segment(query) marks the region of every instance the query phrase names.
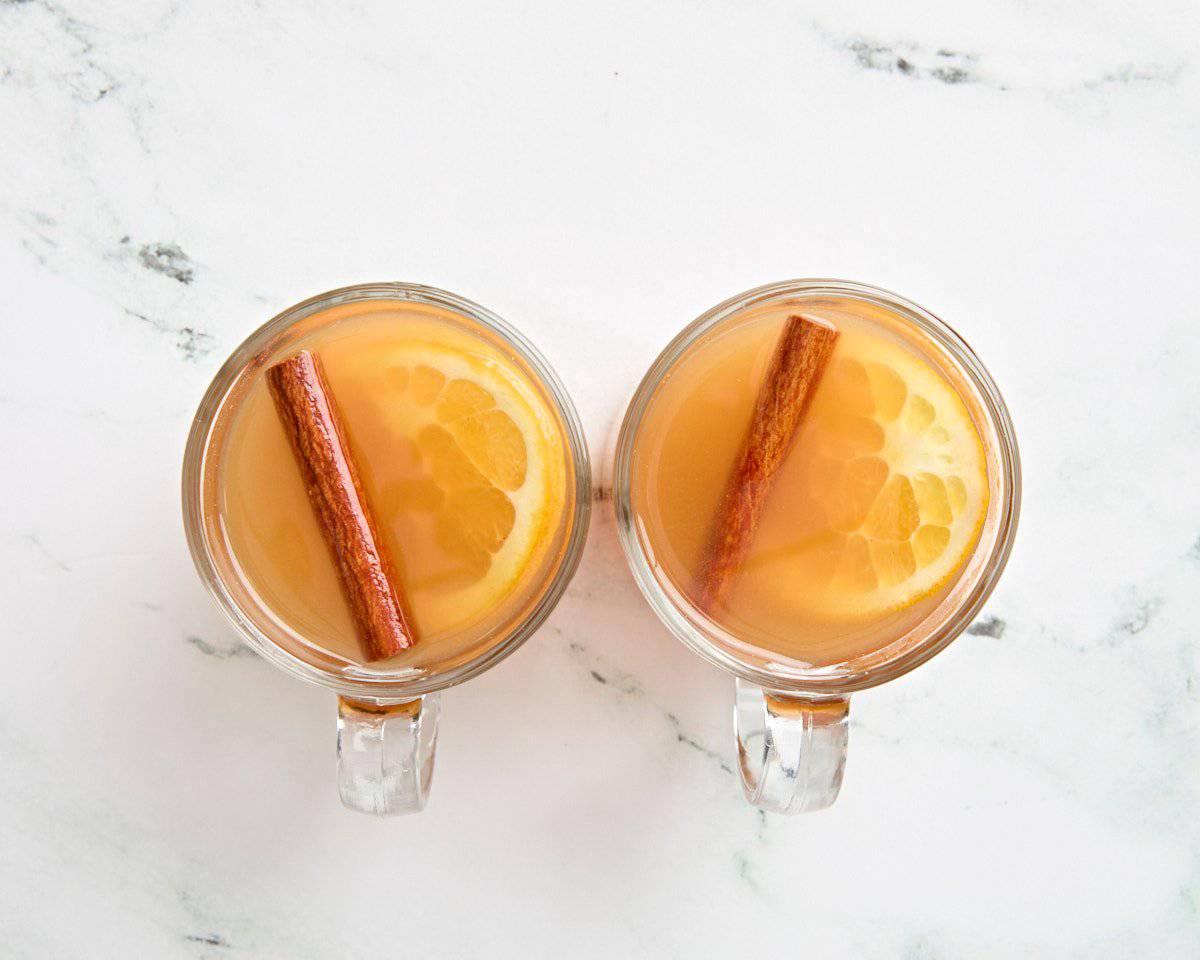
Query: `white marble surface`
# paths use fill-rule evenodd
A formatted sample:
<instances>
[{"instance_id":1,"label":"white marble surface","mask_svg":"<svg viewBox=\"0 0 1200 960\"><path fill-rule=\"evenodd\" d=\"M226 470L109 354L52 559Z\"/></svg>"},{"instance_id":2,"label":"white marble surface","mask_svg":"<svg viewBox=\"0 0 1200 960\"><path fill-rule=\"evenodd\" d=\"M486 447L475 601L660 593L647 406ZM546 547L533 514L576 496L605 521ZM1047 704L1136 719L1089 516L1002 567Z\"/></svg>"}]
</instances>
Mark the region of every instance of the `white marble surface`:
<instances>
[{"instance_id":1,"label":"white marble surface","mask_svg":"<svg viewBox=\"0 0 1200 960\"><path fill-rule=\"evenodd\" d=\"M1200 211L1200 15L1193 0L932 2L395 3L0 1L0 541L4 653L0 674L0 955L19 958L648 957L790 955L831 958L1194 957L1200 949L1200 425L1197 215ZM624 396L668 337L711 303L766 280L823 275L868 280L907 294L952 322L986 359L1012 406L1026 465L1026 504L1014 558L977 631L907 679L855 697L850 764L838 806L808 819L764 819L744 805L731 771L730 682L670 639L635 593L601 512L580 575L546 628L498 670L448 693L433 798L423 816L382 822L341 810L333 787L333 697L279 674L240 646L195 579L179 527L178 468L187 424L208 378L246 332L288 303L347 282L399 278L445 286L490 306L531 335L561 372L598 447Z\"/></svg>"}]
</instances>

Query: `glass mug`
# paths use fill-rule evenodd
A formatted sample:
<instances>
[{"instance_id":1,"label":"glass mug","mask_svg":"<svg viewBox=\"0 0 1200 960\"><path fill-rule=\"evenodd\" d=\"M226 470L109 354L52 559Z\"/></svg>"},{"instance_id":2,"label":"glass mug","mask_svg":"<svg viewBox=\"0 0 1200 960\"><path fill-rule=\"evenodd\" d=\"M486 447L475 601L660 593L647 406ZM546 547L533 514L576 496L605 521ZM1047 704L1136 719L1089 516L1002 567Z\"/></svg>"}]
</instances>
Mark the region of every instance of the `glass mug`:
<instances>
[{"instance_id":1,"label":"glass mug","mask_svg":"<svg viewBox=\"0 0 1200 960\"><path fill-rule=\"evenodd\" d=\"M840 791L848 744L849 694L892 680L919 666L949 645L972 622L994 587L1010 554L1019 512L1021 467L1011 419L994 381L965 342L934 315L902 297L866 284L832 280L794 280L759 287L714 306L679 333L653 363L629 402L610 457L618 537L637 585L666 627L693 652L735 676L734 727L742 785L748 802L770 812L792 814L830 807ZM693 345L720 324L751 309L788 311L832 303L865 311L884 311L899 323L923 335L957 373L986 453L990 499L977 544L951 591L916 628L877 649L831 665L814 666L740 641L694 607L656 562L639 525L632 488L640 431L655 392Z\"/></svg>"},{"instance_id":2,"label":"glass mug","mask_svg":"<svg viewBox=\"0 0 1200 960\"><path fill-rule=\"evenodd\" d=\"M249 646L273 665L303 680L326 687L338 695L337 774L341 800L350 809L384 815L418 812L424 806L433 769L441 691L475 677L510 655L528 639L558 603L579 563L590 517L590 465L580 420L562 384L540 353L517 331L486 308L444 290L407 283L354 285L316 296L283 311L247 338L225 362L204 395L189 433L183 468L183 514L188 543L197 571L218 605ZM460 318L485 335L541 392L563 435L564 497L558 539L543 569L546 577L510 622L501 625L508 632L494 643L481 640L468 652L434 668L372 666L355 663L312 645L276 617L238 575L238 564L223 537L218 502L222 447L241 396L263 367L262 358L325 323L318 315L336 306L350 311L366 301L396 302L432 308Z\"/></svg>"}]
</instances>

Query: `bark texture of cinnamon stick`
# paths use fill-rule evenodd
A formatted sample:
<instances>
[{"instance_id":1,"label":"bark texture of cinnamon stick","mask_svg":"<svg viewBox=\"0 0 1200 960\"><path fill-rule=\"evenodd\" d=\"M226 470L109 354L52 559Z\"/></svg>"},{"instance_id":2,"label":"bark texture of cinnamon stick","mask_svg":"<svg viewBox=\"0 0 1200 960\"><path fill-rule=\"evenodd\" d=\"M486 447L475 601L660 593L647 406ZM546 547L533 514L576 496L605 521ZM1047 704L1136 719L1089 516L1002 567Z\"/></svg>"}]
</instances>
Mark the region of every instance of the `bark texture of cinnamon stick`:
<instances>
[{"instance_id":1,"label":"bark texture of cinnamon stick","mask_svg":"<svg viewBox=\"0 0 1200 960\"><path fill-rule=\"evenodd\" d=\"M367 662L386 659L411 646L415 641L404 597L369 508L334 397L327 386L319 357L304 351L267 369L266 377L275 405L299 465L309 499L333 559L357 628L359 642Z\"/></svg>"},{"instance_id":2,"label":"bark texture of cinnamon stick","mask_svg":"<svg viewBox=\"0 0 1200 960\"><path fill-rule=\"evenodd\" d=\"M790 449L832 353L838 334L830 325L795 314L786 321L758 394L747 436L723 494L698 578L699 607L709 613L725 599L746 558L772 482Z\"/></svg>"}]
</instances>

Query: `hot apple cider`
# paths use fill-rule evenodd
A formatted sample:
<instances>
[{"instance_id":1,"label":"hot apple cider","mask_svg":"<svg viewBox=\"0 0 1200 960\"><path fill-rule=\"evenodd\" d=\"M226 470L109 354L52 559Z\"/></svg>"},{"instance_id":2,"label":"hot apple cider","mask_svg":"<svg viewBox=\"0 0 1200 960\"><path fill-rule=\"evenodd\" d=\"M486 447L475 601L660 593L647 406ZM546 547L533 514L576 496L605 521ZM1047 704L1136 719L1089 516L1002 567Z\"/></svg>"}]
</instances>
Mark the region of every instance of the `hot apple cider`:
<instances>
[{"instance_id":1,"label":"hot apple cider","mask_svg":"<svg viewBox=\"0 0 1200 960\"><path fill-rule=\"evenodd\" d=\"M731 635L766 654L814 666L841 663L882 648L918 626L954 587L979 541L990 498L988 459L965 380L929 336L895 314L874 305L831 297L798 305L776 303L749 308L719 323L690 345L663 376L647 404L631 458L631 498L637 534L660 582Z\"/></svg>"},{"instance_id":2,"label":"hot apple cider","mask_svg":"<svg viewBox=\"0 0 1200 960\"><path fill-rule=\"evenodd\" d=\"M210 519L208 535L224 546L251 605L302 651L308 647L327 657L393 671L409 667L431 671L477 656L481 646L500 642L537 601L562 558L573 504L572 467L562 417L533 371L499 338L468 318L429 304L366 300L335 306L305 320L257 358L238 384L218 446L208 452L208 467L217 471L217 509Z\"/></svg>"}]
</instances>

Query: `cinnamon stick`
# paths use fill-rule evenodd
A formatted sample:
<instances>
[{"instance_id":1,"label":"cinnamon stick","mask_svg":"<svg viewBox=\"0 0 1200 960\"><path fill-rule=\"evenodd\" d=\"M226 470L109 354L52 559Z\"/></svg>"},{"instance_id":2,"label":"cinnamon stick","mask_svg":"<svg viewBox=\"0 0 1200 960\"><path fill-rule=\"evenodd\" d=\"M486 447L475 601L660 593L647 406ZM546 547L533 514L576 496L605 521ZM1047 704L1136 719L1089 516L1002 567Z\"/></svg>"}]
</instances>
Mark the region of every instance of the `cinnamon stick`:
<instances>
[{"instance_id":1,"label":"cinnamon stick","mask_svg":"<svg viewBox=\"0 0 1200 960\"><path fill-rule=\"evenodd\" d=\"M793 442L833 350L838 334L831 326L796 314L785 323L757 397L749 430L722 497L698 577L700 609L711 612L727 595L746 558L771 485Z\"/></svg>"},{"instance_id":2,"label":"cinnamon stick","mask_svg":"<svg viewBox=\"0 0 1200 960\"><path fill-rule=\"evenodd\" d=\"M403 594L366 499L334 397L327 386L319 357L304 351L267 369L266 378L280 418L299 465L309 499L337 569L343 590L351 610L364 657L367 662L390 658L416 642Z\"/></svg>"}]
</instances>

